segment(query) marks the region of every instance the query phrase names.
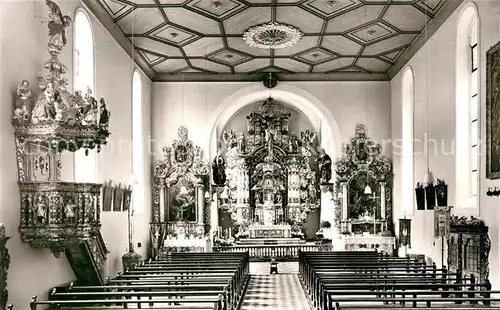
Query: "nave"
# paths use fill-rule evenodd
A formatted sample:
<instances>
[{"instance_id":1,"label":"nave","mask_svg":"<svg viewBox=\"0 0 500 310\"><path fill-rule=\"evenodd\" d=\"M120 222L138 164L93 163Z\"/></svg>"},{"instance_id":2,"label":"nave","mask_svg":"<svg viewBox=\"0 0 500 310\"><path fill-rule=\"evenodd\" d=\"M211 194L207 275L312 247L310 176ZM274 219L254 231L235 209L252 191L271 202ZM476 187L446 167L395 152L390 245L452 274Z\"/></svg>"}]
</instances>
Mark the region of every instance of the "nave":
<instances>
[{"instance_id":1,"label":"nave","mask_svg":"<svg viewBox=\"0 0 500 310\"><path fill-rule=\"evenodd\" d=\"M278 263L278 274L270 274L270 267L269 263L261 262L250 262L250 273L251 275L242 304L241 310L249 310L272 309L277 310L300 309L309 309L309 303L303 290L298 275L298 262L288 262Z\"/></svg>"},{"instance_id":2,"label":"nave","mask_svg":"<svg viewBox=\"0 0 500 310\"><path fill-rule=\"evenodd\" d=\"M249 253L174 253L164 258L142 263L107 281L104 286L81 286L72 284L68 286L53 288L48 301L39 301L34 297L30 306L31 310L44 309L48 306L50 310L117 309L204 309L208 310L307 309L329 310L350 309L365 310L383 308L399 309L408 308L469 309L500 309L500 291L491 289L491 283L476 283L475 277L449 271L444 266L440 268L408 257L392 257L373 251L360 252L340 251L322 252L299 252L299 262L278 263L278 273L270 273L271 264L260 262L249 263Z\"/></svg>"}]
</instances>

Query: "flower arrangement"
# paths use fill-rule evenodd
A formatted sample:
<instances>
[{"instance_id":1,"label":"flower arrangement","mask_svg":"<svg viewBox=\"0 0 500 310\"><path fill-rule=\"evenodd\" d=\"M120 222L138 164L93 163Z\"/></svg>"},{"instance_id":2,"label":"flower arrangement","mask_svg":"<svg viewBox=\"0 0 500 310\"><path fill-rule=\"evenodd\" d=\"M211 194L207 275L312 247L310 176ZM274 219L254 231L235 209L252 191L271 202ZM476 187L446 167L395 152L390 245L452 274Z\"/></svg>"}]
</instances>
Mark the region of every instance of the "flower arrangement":
<instances>
[{"instance_id":1,"label":"flower arrangement","mask_svg":"<svg viewBox=\"0 0 500 310\"><path fill-rule=\"evenodd\" d=\"M291 237L293 238L297 238L304 239L305 237L304 233L301 231L292 231L291 233Z\"/></svg>"},{"instance_id":2,"label":"flower arrangement","mask_svg":"<svg viewBox=\"0 0 500 310\"><path fill-rule=\"evenodd\" d=\"M231 246L233 245L235 240L233 238L227 239L216 238L218 237L214 238L214 245L217 246Z\"/></svg>"}]
</instances>

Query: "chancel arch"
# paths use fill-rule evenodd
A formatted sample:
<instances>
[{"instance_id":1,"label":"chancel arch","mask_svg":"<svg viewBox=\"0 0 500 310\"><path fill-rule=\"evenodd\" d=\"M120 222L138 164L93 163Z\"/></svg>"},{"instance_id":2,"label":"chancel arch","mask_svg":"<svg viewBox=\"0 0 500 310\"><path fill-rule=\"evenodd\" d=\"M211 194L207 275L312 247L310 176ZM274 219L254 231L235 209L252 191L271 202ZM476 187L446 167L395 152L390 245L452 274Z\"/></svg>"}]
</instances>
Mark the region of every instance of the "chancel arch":
<instances>
[{"instance_id":1,"label":"chancel arch","mask_svg":"<svg viewBox=\"0 0 500 310\"><path fill-rule=\"evenodd\" d=\"M264 101L271 95L273 99L293 108L303 114L312 124L313 128L318 134L318 142L333 159L341 154L342 147L341 142L341 137L339 125L326 105L316 97L305 90L289 85L279 84L270 91L259 84L239 90L223 100L212 113L208 122L208 127L210 131L210 147L209 158L213 158L217 152L217 146L218 138L226 123L240 110L246 106L260 101Z\"/></svg>"}]
</instances>

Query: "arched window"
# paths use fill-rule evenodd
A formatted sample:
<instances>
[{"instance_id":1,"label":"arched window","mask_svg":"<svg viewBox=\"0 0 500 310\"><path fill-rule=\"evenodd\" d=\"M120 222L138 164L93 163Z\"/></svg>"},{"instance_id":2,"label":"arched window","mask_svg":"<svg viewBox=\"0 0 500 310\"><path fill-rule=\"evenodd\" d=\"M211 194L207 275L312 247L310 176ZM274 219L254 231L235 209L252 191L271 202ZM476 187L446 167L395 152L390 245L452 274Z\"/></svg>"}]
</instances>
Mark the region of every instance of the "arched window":
<instances>
[{"instance_id":1,"label":"arched window","mask_svg":"<svg viewBox=\"0 0 500 310\"><path fill-rule=\"evenodd\" d=\"M144 176L144 154L143 123L142 119L143 115L142 110L142 83L141 76L138 70L134 70L132 81L132 151L133 149L132 158L132 169L138 183L133 192L134 194L133 201L135 210L140 209L143 204L141 203L142 197L142 189Z\"/></svg>"},{"instance_id":2,"label":"arched window","mask_svg":"<svg viewBox=\"0 0 500 310\"><path fill-rule=\"evenodd\" d=\"M74 52L73 75L74 75L73 86L73 91L81 91L84 95L89 88L93 93L94 89L94 41L90 21L87 15L81 8L76 11L74 22ZM97 182L97 159L96 150L91 150L87 156L84 150L80 150L75 153L74 160L74 177L76 182Z\"/></svg>"},{"instance_id":3,"label":"arched window","mask_svg":"<svg viewBox=\"0 0 500 310\"><path fill-rule=\"evenodd\" d=\"M471 2L463 11L459 20L457 31L456 50L456 133L455 141L456 145L456 205L459 207L478 207L479 167L479 114L478 96L479 74L478 68L479 64L478 41L479 34L478 29L478 25L479 19L476 7Z\"/></svg>"},{"instance_id":4,"label":"arched window","mask_svg":"<svg viewBox=\"0 0 500 310\"><path fill-rule=\"evenodd\" d=\"M414 82L413 71L409 66L405 71L403 76L402 83L402 145L401 161L402 175L402 206L405 214L412 215L413 211L414 200L413 196L414 168L413 132L414 126Z\"/></svg>"}]
</instances>

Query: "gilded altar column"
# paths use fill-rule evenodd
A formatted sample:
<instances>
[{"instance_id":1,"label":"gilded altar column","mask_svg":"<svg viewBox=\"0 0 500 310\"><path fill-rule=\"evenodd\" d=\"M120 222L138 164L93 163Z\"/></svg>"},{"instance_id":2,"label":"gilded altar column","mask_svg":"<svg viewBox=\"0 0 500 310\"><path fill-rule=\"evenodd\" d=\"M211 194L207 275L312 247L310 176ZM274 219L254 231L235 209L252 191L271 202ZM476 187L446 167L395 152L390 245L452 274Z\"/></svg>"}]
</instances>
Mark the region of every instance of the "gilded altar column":
<instances>
[{"instance_id":1,"label":"gilded altar column","mask_svg":"<svg viewBox=\"0 0 500 310\"><path fill-rule=\"evenodd\" d=\"M346 221L347 219L348 212L347 207L348 203L347 185L346 183L342 183L342 221Z\"/></svg>"},{"instance_id":2,"label":"gilded altar column","mask_svg":"<svg viewBox=\"0 0 500 310\"><path fill-rule=\"evenodd\" d=\"M196 186L196 191L197 211L197 225L202 226L204 225L204 184L199 182Z\"/></svg>"},{"instance_id":3,"label":"gilded altar column","mask_svg":"<svg viewBox=\"0 0 500 310\"><path fill-rule=\"evenodd\" d=\"M160 179L159 190L159 218L160 222L163 222L168 220L167 218L166 220L165 213L169 214L168 213L168 210L166 210L165 197L165 181L164 179Z\"/></svg>"},{"instance_id":4,"label":"gilded altar column","mask_svg":"<svg viewBox=\"0 0 500 310\"><path fill-rule=\"evenodd\" d=\"M350 228L345 225L347 225L346 220L347 222L348 210L348 198L347 183L342 183L341 188L342 195L341 200L342 210L340 222L341 223L340 227L341 233L347 230L350 231L352 230Z\"/></svg>"},{"instance_id":5,"label":"gilded altar column","mask_svg":"<svg viewBox=\"0 0 500 310\"><path fill-rule=\"evenodd\" d=\"M385 210L385 183L380 183L380 206L381 218L383 221L386 217Z\"/></svg>"}]
</instances>

